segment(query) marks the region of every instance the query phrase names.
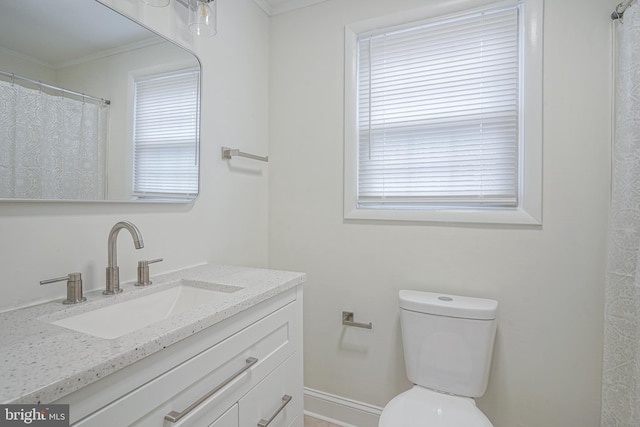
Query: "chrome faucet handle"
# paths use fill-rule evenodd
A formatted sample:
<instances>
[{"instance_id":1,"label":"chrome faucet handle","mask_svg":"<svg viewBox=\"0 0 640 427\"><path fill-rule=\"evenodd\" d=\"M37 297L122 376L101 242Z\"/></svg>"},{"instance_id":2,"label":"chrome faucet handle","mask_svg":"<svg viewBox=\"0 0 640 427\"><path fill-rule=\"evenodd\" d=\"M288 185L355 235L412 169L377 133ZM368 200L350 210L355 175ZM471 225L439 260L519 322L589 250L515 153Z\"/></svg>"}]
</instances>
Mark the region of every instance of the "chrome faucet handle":
<instances>
[{"instance_id":1,"label":"chrome faucet handle","mask_svg":"<svg viewBox=\"0 0 640 427\"><path fill-rule=\"evenodd\" d=\"M163 258L159 258L152 260L144 260L138 261L137 276L137 280L134 286L144 286L152 284L149 275L149 264L155 263L163 261Z\"/></svg>"},{"instance_id":2,"label":"chrome faucet handle","mask_svg":"<svg viewBox=\"0 0 640 427\"><path fill-rule=\"evenodd\" d=\"M83 291L81 273L75 272L63 277L56 278L40 281L40 285L43 285L67 280L67 299L62 302L64 304L74 304L86 301L86 297L83 296Z\"/></svg>"}]
</instances>

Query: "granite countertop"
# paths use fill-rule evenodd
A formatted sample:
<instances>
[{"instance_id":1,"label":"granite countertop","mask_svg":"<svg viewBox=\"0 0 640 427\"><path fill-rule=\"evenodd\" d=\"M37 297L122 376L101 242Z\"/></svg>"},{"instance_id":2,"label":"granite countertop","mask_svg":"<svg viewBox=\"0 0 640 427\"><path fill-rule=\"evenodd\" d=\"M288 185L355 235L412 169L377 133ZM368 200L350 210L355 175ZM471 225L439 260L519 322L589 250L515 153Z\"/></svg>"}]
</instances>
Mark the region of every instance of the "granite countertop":
<instances>
[{"instance_id":1,"label":"granite countertop","mask_svg":"<svg viewBox=\"0 0 640 427\"><path fill-rule=\"evenodd\" d=\"M122 285L123 293L104 297L101 290L84 293L88 302L74 305L63 305L60 300L0 313L0 403L50 403L189 336L304 282L306 277L303 273L208 264L152 277L153 284L146 287L136 287L131 283ZM236 286L242 289L174 316L114 339L104 339L48 323L179 285L181 280L197 282L203 289L209 284Z\"/></svg>"}]
</instances>

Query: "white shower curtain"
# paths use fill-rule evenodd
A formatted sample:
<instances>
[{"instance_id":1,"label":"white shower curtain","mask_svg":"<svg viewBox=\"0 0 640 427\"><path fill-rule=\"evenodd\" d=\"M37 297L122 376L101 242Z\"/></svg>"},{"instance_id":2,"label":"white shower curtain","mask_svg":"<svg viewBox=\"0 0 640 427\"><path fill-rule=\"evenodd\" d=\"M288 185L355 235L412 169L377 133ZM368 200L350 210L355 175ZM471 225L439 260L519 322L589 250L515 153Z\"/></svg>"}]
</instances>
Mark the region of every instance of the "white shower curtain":
<instances>
[{"instance_id":1,"label":"white shower curtain","mask_svg":"<svg viewBox=\"0 0 640 427\"><path fill-rule=\"evenodd\" d=\"M615 138L613 152L613 182L609 229L608 259L606 277L605 310L604 361L603 370L602 427L640 427L640 5L636 2L625 11L623 21L615 23L616 39Z\"/></svg>"},{"instance_id":2,"label":"white shower curtain","mask_svg":"<svg viewBox=\"0 0 640 427\"><path fill-rule=\"evenodd\" d=\"M0 81L0 198L41 199L65 199L96 200L105 199L105 168L108 107L58 96L23 87L15 83Z\"/></svg>"}]
</instances>

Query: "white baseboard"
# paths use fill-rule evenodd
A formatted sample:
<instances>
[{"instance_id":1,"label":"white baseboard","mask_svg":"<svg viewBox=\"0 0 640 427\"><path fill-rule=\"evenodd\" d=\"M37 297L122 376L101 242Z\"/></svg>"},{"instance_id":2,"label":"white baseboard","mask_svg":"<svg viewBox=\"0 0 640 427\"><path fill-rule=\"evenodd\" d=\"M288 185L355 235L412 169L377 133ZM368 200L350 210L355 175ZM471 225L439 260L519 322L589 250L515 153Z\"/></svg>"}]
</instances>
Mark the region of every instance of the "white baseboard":
<instances>
[{"instance_id":1,"label":"white baseboard","mask_svg":"<svg viewBox=\"0 0 640 427\"><path fill-rule=\"evenodd\" d=\"M305 414L343 427L378 427L378 423L382 408L331 394L304 387L304 404Z\"/></svg>"}]
</instances>

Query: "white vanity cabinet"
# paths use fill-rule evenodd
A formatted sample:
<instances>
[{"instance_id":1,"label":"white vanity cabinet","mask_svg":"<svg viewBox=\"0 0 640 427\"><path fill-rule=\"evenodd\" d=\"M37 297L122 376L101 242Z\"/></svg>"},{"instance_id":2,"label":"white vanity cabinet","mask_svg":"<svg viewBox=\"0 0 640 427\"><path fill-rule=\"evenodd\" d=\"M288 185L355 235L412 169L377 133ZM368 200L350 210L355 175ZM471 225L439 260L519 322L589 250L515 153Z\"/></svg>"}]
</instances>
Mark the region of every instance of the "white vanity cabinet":
<instances>
[{"instance_id":1,"label":"white vanity cabinet","mask_svg":"<svg viewBox=\"0 0 640 427\"><path fill-rule=\"evenodd\" d=\"M299 286L264 301L118 371L53 403L70 403L71 426L86 427L190 427L194 426L213 427L303 427L302 340L302 290Z\"/></svg>"},{"instance_id":2,"label":"white vanity cabinet","mask_svg":"<svg viewBox=\"0 0 640 427\"><path fill-rule=\"evenodd\" d=\"M229 409L215 421L209 427L238 427L238 404L235 404Z\"/></svg>"}]
</instances>

